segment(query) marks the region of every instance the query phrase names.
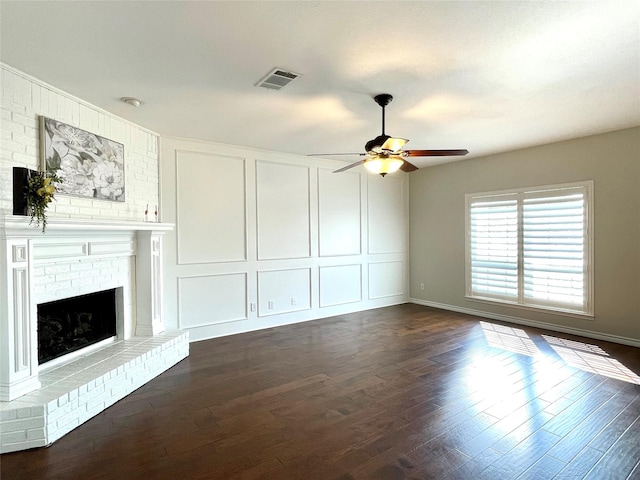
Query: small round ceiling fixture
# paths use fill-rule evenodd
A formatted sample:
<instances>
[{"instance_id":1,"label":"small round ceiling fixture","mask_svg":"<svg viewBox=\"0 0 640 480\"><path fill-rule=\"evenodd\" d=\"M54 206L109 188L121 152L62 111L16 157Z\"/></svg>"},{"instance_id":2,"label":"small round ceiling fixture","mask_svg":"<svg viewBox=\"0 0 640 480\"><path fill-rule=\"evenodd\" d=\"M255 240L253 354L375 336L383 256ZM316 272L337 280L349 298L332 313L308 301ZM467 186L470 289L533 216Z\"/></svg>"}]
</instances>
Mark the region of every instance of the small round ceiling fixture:
<instances>
[{"instance_id":1,"label":"small round ceiling fixture","mask_svg":"<svg viewBox=\"0 0 640 480\"><path fill-rule=\"evenodd\" d=\"M139 107L140 106L142 102L138 99L133 97L122 97L121 100L126 103L130 105L135 107Z\"/></svg>"}]
</instances>

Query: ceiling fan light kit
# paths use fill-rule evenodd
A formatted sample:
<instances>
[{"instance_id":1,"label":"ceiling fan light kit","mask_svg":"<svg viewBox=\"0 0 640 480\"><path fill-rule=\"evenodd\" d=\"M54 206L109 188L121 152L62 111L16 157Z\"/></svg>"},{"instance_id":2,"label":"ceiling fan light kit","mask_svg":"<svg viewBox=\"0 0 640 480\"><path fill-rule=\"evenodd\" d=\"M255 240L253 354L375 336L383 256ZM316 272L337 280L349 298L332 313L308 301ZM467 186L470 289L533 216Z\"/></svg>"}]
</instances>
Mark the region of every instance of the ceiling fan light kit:
<instances>
[{"instance_id":1,"label":"ceiling fan light kit","mask_svg":"<svg viewBox=\"0 0 640 480\"><path fill-rule=\"evenodd\" d=\"M366 153L360 154L368 158L351 164L334 171L333 173L338 173L363 164L371 172L384 176L400 169L405 172L409 172L419 169L405 159L408 157L445 156L451 156L466 155L469 151L465 149L447 150L404 150L402 149L409 140L404 138L392 137L385 134L385 108L393 99L392 95L388 94L379 94L374 97L374 101L382 108L382 134L364 144Z\"/></svg>"},{"instance_id":2,"label":"ceiling fan light kit","mask_svg":"<svg viewBox=\"0 0 640 480\"><path fill-rule=\"evenodd\" d=\"M400 156L388 156L382 157L374 157L365 161L364 166L372 173L379 174L383 177L389 173L392 173L400 169L405 162Z\"/></svg>"},{"instance_id":3,"label":"ceiling fan light kit","mask_svg":"<svg viewBox=\"0 0 640 480\"><path fill-rule=\"evenodd\" d=\"M384 151L399 152L402 148L409 140L408 139L389 137L380 148Z\"/></svg>"}]
</instances>

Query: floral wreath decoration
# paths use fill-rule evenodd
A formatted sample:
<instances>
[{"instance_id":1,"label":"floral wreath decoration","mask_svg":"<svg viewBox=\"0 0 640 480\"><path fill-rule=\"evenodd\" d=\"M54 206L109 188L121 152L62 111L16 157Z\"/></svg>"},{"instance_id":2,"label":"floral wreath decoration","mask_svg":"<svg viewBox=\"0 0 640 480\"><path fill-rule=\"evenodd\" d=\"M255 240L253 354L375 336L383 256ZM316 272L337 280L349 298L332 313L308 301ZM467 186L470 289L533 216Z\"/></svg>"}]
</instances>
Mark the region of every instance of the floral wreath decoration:
<instances>
[{"instance_id":1,"label":"floral wreath decoration","mask_svg":"<svg viewBox=\"0 0 640 480\"><path fill-rule=\"evenodd\" d=\"M54 198L56 191L56 183L61 183L62 179L59 178L56 173L48 172L39 172L32 173L25 188L27 204L31 214L31 225L35 220L36 226L42 225L42 232L45 232L47 221L46 214L46 210L49 204Z\"/></svg>"}]
</instances>

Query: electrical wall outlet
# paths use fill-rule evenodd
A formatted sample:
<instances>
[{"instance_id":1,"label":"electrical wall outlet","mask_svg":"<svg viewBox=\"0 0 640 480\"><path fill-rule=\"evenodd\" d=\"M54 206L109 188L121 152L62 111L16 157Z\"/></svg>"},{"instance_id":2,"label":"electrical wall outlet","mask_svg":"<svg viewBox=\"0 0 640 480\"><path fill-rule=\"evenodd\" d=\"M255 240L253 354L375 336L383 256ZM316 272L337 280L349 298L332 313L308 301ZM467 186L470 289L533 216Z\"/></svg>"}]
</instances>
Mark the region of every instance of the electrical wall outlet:
<instances>
[{"instance_id":1,"label":"electrical wall outlet","mask_svg":"<svg viewBox=\"0 0 640 480\"><path fill-rule=\"evenodd\" d=\"M256 303L252 302L251 304L250 302L250 310L251 312L255 312L257 308L257 307Z\"/></svg>"},{"instance_id":2,"label":"electrical wall outlet","mask_svg":"<svg viewBox=\"0 0 640 480\"><path fill-rule=\"evenodd\" d=\"M270 300L269 302L268 300L268 309L274 309L274 301Z\"/></svg>"},{"instance_id":3,"label":"electrical wall outlet","mask_svg":"<svg viewBox=\"0 0 640 480\"><path fill-rule=\"evenodd\" d=\"M421 283L420 286L420 290L424 291L425 290L425 286L424 283Z\"/></svg>"},{"instance_id":4,"label":"electrical wall outlet","mask_svg":"<svg viewBox=\"0 0 640 480\"><path fill-rule=\"evenodd\" d=\"M295 297L291 297L291 305L295 306L296 304L296 299Z\"/></svg>"}]
</instances>

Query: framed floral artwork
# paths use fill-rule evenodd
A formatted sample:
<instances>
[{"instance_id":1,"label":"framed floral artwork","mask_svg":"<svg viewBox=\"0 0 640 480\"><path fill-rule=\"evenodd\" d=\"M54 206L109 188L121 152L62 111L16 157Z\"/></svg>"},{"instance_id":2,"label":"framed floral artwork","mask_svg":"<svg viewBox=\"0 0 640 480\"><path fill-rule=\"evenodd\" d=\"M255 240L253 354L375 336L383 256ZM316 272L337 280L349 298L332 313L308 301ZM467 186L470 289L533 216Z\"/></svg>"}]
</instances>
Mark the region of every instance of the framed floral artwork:
<instances>
[{"instance_id":1,"label":"framed floral artwork","mask_svg":"<svg viewBox=\"0 0 640 480\"><path fill-rule=\"evenodd\" d=\"M122 144L113 141L52 119L41 117L41 147L43 168L45 172L55 173L62 181L56 185L58 193L68 194L83 197L125 202L124 148Z\"/></svg>"}]
</instances>

